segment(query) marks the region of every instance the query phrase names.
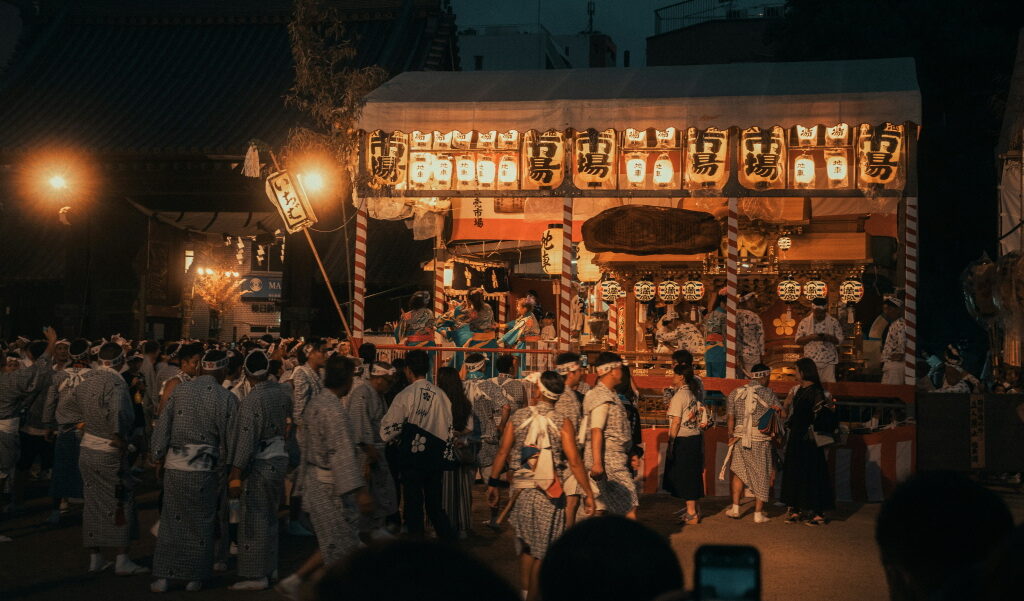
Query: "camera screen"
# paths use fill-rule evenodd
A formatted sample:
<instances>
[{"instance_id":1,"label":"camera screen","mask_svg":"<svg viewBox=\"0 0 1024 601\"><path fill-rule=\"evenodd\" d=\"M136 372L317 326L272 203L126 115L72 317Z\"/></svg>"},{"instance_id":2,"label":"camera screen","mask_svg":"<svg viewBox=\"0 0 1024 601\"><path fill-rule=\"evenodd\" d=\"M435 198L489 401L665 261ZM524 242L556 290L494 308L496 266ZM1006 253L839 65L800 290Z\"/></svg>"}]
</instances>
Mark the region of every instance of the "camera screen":
<instances>
[{"instance_id":1,"label":"camera screen","mask_svg":"<svg viewBox=\"0 0 1024 601\"><path fill-rule=\"evenodd\" d=\"M744 600L759 601L756 567L743 567L701 566L699 598L703 601L721 601Z\"/></svg>"}]
</instances>

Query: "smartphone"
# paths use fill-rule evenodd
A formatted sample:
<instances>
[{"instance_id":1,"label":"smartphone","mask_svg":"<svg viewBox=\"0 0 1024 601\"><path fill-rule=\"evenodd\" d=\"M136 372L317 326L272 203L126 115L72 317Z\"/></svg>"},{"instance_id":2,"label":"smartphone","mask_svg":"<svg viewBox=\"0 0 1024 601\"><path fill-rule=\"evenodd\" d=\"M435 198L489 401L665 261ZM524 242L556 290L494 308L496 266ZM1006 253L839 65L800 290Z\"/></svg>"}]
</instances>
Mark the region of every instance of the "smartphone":
<instances>
[{"instance_id":1,"label":"smartphone","mask_svg":"<svg viewBox=\"0 0 1024 601\"><path fill-rule=\"evenodd\" d=\"M752 546L704 545L699 548L696 554L695 586L696 598L702 601L729 601L740 600L759 601L761 597L760 553Z\"/></svg>"}]
</instances>

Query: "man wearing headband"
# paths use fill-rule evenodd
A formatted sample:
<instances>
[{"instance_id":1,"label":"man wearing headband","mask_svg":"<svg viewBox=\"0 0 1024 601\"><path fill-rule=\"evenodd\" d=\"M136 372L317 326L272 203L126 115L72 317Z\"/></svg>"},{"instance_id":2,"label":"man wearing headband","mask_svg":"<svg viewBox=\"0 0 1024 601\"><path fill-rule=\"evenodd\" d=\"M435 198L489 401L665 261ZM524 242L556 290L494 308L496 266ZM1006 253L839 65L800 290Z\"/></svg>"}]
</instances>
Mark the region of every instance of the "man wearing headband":
<instances>
[{"instance_id":1,"label":"man wearing headband","mask_svg":"<svg viewBox=\"0 0 1024 601\"><path fill-rule=\"evenodd\" d=\"M143 574L150 571L129 560L127 555L132 529L135 524L134 481L125 458L135 416L127 385L119 371L124 361L124 350L119 344L109 342L103 344L97 354L98 366L85 375L81 383L73 390L70 402L80 406L82 422L86 423L82 431L79 461L84 490L84 501L82 533L84 546L90 550L89 572L97 573L110 567L111 563L104 560L101 548L117 548L115 573L119 575Z\"/></svg>"},{"instance_id":2,"label":"man wearing headband","mask_svg":"<svg viewBox=\"0 0 1024 601\"><path fill-rule=\"evenodd\" d=\"M56 372L62 369L70 363L69 349L70 345L70 340L62 339L55 342L53 368Z\"/></svg>"},{"instance_id":3,"label":"man wearing headband","mask_svg":"<svg viewBox=\"0 0 1024 601\"><path fill-rule=\"evenodd\" d=\"M54 425L43 420L43 408L45 404L46 393L52 381L54 373L51 362L43 369L37 370L37 377L33 380L30 391L24 401L24 412L20 427L20 457L16 469L28 477L38 457L41 470L36 477L47 480L52 467L53 443L48 437ZM32 366L48 350L48 343L43 340L35 340L26 345L26 356ZM56 353L56 342L53 348Z\"/></svg>"},{"instance_id":4,"label":"man wearing headband","mask_svg":"<svg viewBox=\"0 0 1024 601\"><path fill-rule=\"evenodd\" d=\"M581 356L575 353L567 352L555 356L555 371L564 378L564 390L555 404L556 411L570 422L575 434L578 430L581 419L584 396L590 389L589 385L583 381L584 372L581 363ZM566 496L566 528L570 528L575 524L582 488L569 468L566 462L566 467L562 472L563 485ZM576 448L582 457L582 449Z\"/></svg>"},{"instance_id":5,"label":"man wearing headband","mask_svg":"<svg viewBox=\"0 0 1024 601\"><path fill-rule=\"evenodd\" d=\"M639 503L638 493L629 468L629 452L634 444L628 415L614 389L623 379L623 359L618 355L607 351L600 353L594 364L597 377L597 385L585 394L581 430L579 437L584 446L584 462L592 479L596 482L596 509L601 514L610 513L635 519Z\"/></svg>"},{"instance_id":6,"label":"man wearing headband","mask_svg":"<svg viewBox=\"0 0 1024 601\"><path fill-rule=\"evenodd\" d=\"M883 302L883 314L889 323L883 335L884 341L882 351L883 369L882 384L901 385L905 383L905 322L903 316L903 302L896 296L886 296Z\"/></svg>"},{"instance_id":7,"label":"man wearing headband","mask_svg":"<svg viewBox=\"0 0 1024 601\"><path fill-rule=\"evenodd\" d=\"M496 379L487 377L488 365L487 357L481 353L471 353L466 358L464 366L466 372L463 383L465 393L472 406L472 411L475 427L473 436L478 439L477 464L482 474L488 474L498 449L500 433L497 426L502 420L502 409L511 407L515 402L508 393L504 391ZM484 525L497 529L497 519L501 511L492 510L490 519L485 521Z\"/></svg>"},{"instance_id":8,"label":"man wearing headband","mask_svg":"<svg viewBox=\"0 0 1024 601\"><path fill-rule=\"evenodd\" d=\"M265 590L269 585L269 578L278 568L278 519L277 512L284 485L284 477L288 467L288 455L284 438L291 411L291 399L281 386L269 380L270 357L263 349L252 350L245 358L243 368L250 389L241 400L238 411L238 432L231 460L231 470L228 483L229 496L233 499L241 498L241 513L238 532L238 575L244 580L231 586L231 590Z\"/></svg>"},{"instance_id":9,"label":"man wearing headband","mask_svg":"<svg viewBox=\"0 0 1024 601\"><path fill-rule=\"evenodd\" d=\"M764 506L769 497L772 471L771 438L760 431L758 427L760 418L771 409L780 411L778 400L773 391L767 387L771 372L764 363L753 366L750 382L730 393L727 402L727 429L731 434L729 456L731 460L728 464L733 474L731 483L732 505L725 515L735 519L740 519L740 502L745 487L750 489L755 497L754 523L765 523L771 520L764 515Z\"/></svg>"},{"instance_id":10,"label":"man wearing headband","mask_svg":"<svg viewBox=\"0 0 1024 601\"><path fill-rule=\"evenodd\" d=\"M187 582L186 591L201 590L203 580L210 578L215 558L214 533L222 489L222 477L236 445L237 433L237 398L222 386L228 366L228 357L225 351L211 349L203 355L200 364L200 375L177 386L171 394L154 430L151 446L153 458L158 464L157 473L163 472L164 497L158 536L153 559L153 572L157 579L151 585L152 592L166 592L171 579Z\"/></svg>"},{"instance_id":11,"label":"man wearing headband","mask_svg":"<svg viewBox=\"0 0 1024 601\"><path fill-rule=\"evenodd\" d=\"M185 342L170 342L165 345L162 356L164 360L156 365L156 386L157 403L159 404L161 391L165 382L179 373L179 369L180 363L178 359L178 352Z\"/></svg>"},{"instance_id":12,"label":"man wearing headband","mask_svg":"<svg viewBox=\"0 0 1024 601\"><path fill-rule=\"evenodd\" d=\"M376 537L390 537L390 533L383 530L386 518L398 512L395 484L385 456L385 445L380 436L380 424L387 410L382 394L389 390L396 376L396 370L391 364L384 362L373 362L366 365L364 371L365 378L357 378L350 393L342 399L347 411L348 424L361 454L360 459L370 474L369 485L376 507L374 514L365 518L360 529Z\"/></svg>"},{"instance_id":13,"label":"man wearing headband","mask_svg":"<svg viewBox=\"0 0 1024 601\"><path fill-rule=\"evenodd\" d=\"M497 375L494 380L506 394L506 399L511 398L513 403L507 404L502 400L497 408L500 414L497 424L498 432L503 431L505 424L512 413L527 405L528 397L525 383L514 376L519 371L519 355L504 353L497 356L495 360L495 368Z\"/></svg>"},{"instance_id":14,"label":"man wearing headband","mask_svg":"<svg viewBox=\"0 0 1024 601\"><path fill-rule=\"evenodd\" d=\"M44 328L46 345L31 367L0 372L0 510L4 510L13 501L15 473L20 450L19 417L26 403L33 399L35 382L51 372L52 357L57 338L53 328ZM0 542L5 542L6 537L0 537Z\"/></svg>"},{"instance_id":15,"label":"man wearing headband","mask_svg":"<svg viewBox=\"0 0 1024 601\"><path fill-rule=\"evenodd\" d=\"M309 401L305 411L307 429L303 441L302 455L304 463L301 467L304 505L310 514L319 549L297 572L281 581L276 590L294 599L304 581L322 565L330 565L344 559L360 545L358 528L359 516L371 515L375 507L368 489L357 447L351 431L342 398L350 393L353 382L355 365L351 359L336 353L326 361L323 389Z\"/></svg>"},{"instance_id":16,"label":"man wearing headband","mask_svg":"<svg viewBox=\"0 0 1024 601\"><path fill-rule=\"evenodd\" d=\"M812 313L801 320L795 333L795 342L804 346L803 354L814 361L818 370L821 382L835 382L835 369L838 362L838 346L844 336L841 325L838 320L827 313L828 301L824 298L814 298L812 302Z\"/></svg>"},{"instance_id":17,"label":"man wearing headband","mask_svg":"<svg viewBox=\"0 0 1024 601\"><path fill-rule=\"evenodd\" d=\"M765 337L762 319L752 310L755 306L756 298L756 292L748 292L739 296L739 307L737 313L737 335L738 361L741 372L748 378L752 372L752 367L761 362L764 352Z\"/></svg>"},{"instance_id":18,"label":"man wearing headband","mask_svg":"<svg viewBox=\"0 0 1024 601\"><path fill-rule=\"evenodd\" d=\"M49 494L53 500L53 507L49 521L53 525L58 525L62 511L67 503L66 499L83 497L83 487L79 464L80 447L78 430L84 425L81 408L73 397L73 392L91 370L89 366L89 342L84 339L77 339L69 345L69 365L55 374L44 403L43 418L45 422L55 424L54 465Z\"/></svg>"},{"instance_id":19,"label":"man wearing headband","mask_svg":"<svg viewBox=\"0 0 1024 601\"><path fill-rule=\"evenodd\" d=\"M501 477L506 465L513 471L514 503L509 519L517 539L516 548L520 555L520 582L524 583L523 599L538 599L538 578L540 564L550 546L564 531L566 517L561 500L564 496L561 476L556 466L564 454L578 482L582 482L588 516L594 512L593 492L577 449L575 432L568 418L559 413L555 405L564 392L564 379L554 371L532 372L525 380L531 384L531 404L515 412L502 435L502 442L489 475L487 497L490 507L498 507L499 489L505 485Z\"/></svg>"},{"instance_id":20,"label":"man wearing headband","mask_svg":"<svg viewBox=\"0 0 1024 601\"><path fill-rule=\"evenodd\" d=\"M308 402L322 391L322 384L320 376L320 370L325 364L327 357L327 344L319 339L312 339L300 344L297 353L299 364L293 371L292 380L294 391L292 412L292 419L297 429L297 434L301 443L304 407Z\"/></svg>"},{"instance_id":21,"label":"man wearing headband","mask_svg":"<svg viewBox=\"0 0 1024 601\"><path fill-rule=\"evenodd\" d=\"M203 349L201 343L191 343L177 347L173 361L168 367L168 372L173 369L175 373L162 381L159 393L160 402L157 408L157 415L161 414L168 399L179 384L190 381L200 373L200 363L203 353Z\"/></svg>"}]
</instances>

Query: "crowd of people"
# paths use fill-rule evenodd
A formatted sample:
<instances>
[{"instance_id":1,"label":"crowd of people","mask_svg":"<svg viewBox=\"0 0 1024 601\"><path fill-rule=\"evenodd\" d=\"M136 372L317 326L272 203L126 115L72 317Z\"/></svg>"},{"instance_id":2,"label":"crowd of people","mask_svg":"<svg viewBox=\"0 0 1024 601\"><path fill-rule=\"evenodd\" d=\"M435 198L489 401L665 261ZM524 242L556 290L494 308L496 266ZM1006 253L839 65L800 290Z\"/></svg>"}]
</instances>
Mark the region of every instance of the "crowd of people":
<instances>
[{"instance_id":1,"label":"crowd of people","mask_svg":"<svg viewBox=\"0 0 1024 601\"><path fill-rule=\"evenodd\" d=\"M553 561L573 563L574 557L547 558L574 539L561 536L584 516L638 517L640 499L636 478L642 453L637 395L627 362L614 352L601 352L591 364L596 380L588 386L582 356L564 351L549 358L552 370L521 372L521 353L472 353L439 367L425 349L410 350L392 363L381 361L372 343L356 348L336 339L253 339L235 345L194 341L64 340L48 327L42 340L17 342L9 346L0 380L0 490L5 508L16 506L28 472L38 462L51 479L52 523L58 524L70 500L84 500L82 535L91 574L111 569L122 577L152 572L151 592L160 593L180 586L196 592L237 553L237 590L276 589L293 598L327 566L359 564L359 548L401 535L423 540L429 526L440 541L453 542L470 535L473 486L482 481L490 515L484 527L513 529L520 570L518 588L523 599L534 601L555 581L544 574ZM807 356L796 363L800 380L781 401L768 386L771 369L759 362L746 365L750 380L729 394L725 412L730 439L724 472L730 472L732 503L725 516L742 519L741 499L747 489L755 497L753 523L764 524L775 465L774 443L787 431L781 489L786 521L824 526L835 501L823 447L833 441L839 426L816 359ZM663 487L684 503L676 515L682 525L699 525L704 487L703 434L715 417L687 349L673 353L675 384L667 410L670 428ZM152 569L133 562L130 545L139 536L134 499L139 473L153 468L161 490ZM292 574L278 578L281 502L289 506L284 528L308 528L317 538L317 551ZM356 586L359 573L323 582L320 587ZM530 322L532 306L521 302L519 321ZM403 336L416 336L410 314L401 327Z\"/></svg>"}]
</instances>

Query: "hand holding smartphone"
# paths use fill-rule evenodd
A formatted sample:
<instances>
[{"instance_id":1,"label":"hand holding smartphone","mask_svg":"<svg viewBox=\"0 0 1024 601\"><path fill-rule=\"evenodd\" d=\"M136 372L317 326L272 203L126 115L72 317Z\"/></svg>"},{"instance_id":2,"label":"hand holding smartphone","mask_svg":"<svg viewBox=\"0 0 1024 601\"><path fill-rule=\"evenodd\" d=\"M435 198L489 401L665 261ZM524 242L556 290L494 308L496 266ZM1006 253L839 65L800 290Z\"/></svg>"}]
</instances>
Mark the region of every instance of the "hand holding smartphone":
<instances>
[{"instance_id":1,"label":"hand holding smartphone","mask_svg":"<svg viewBox=\"0 0 1024 601\"><path fill-rule=\"evenodd\" d=\"M704 545L699 548L696 555L695 598L701 601L759 601L761 597L761 578L759 553L756 548L750 546Z\"/></svg>"}]
</instances>

